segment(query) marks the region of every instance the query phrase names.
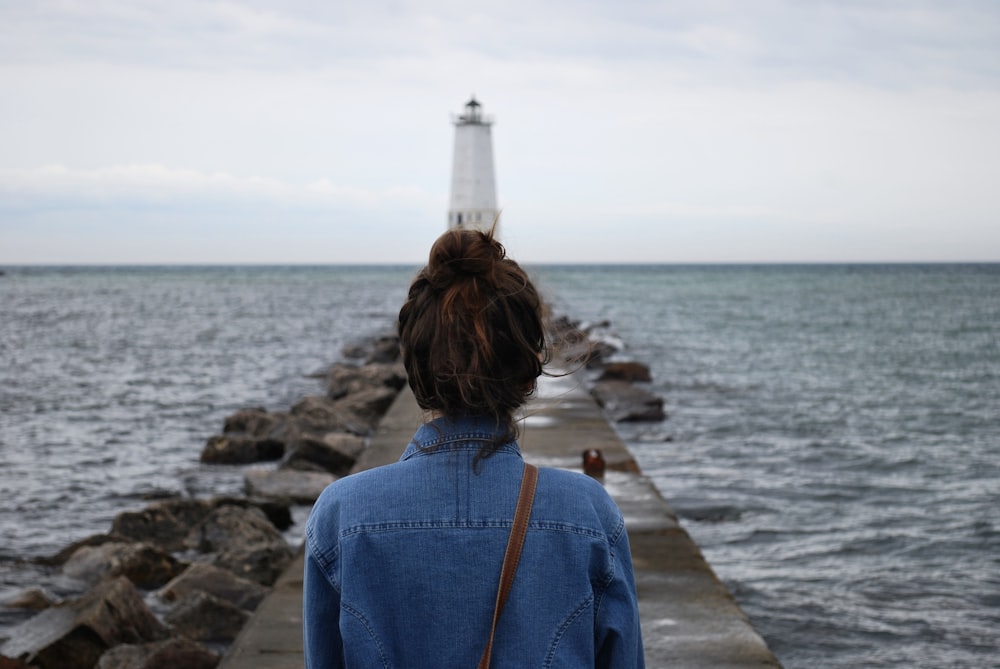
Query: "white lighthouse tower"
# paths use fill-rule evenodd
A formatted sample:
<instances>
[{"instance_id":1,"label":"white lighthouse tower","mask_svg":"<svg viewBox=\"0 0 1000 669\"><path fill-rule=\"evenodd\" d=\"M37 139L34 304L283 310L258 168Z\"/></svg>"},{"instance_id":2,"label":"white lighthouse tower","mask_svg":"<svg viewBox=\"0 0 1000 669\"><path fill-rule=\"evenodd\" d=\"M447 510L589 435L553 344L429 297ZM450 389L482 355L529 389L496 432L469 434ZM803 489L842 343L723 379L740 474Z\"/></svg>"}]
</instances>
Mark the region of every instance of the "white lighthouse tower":
<instances>
[{"instance_id":1,"label":"white lighthouse tower","mask_svg":"<svg viewBox=\"0 0 1000 669\"><path fill-rule=\"evenodd\" d=\"M465 112L453 120L455 127L454 150L448 228L468 228L486 231L492 227L498 215L491 135L492 118L483 116L480 104L473 96L465 106Z\"/></svg>"}]
</instances>

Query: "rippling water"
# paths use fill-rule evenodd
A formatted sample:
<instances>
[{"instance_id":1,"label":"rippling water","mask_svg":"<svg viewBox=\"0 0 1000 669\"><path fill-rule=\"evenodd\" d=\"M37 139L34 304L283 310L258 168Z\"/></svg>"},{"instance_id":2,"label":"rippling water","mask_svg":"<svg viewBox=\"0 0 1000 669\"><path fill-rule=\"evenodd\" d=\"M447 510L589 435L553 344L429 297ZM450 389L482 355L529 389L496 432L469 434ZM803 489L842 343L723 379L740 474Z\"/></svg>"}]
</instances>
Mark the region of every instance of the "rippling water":
<instances>
[{"instance_id":1,"label":"rippling water","mask_svg":"<svg viewBox=\"0 0 1000 669\"><path fill-rule=\"evenodd\" d=\"M926 266L537 267L538 281L559 311L581 319L610 320L629 357L648 363L671 416L663 425L626 426L621 432L785 667L998 667L1000 612L1000 265ZM259 405L281 410L318 386L305 376L338 358L343 344L390 328L414 268L256 268L12 268L0 280L0 561L0 595L45 577L17 560L53 552L75 539L107 530L115 513L142 506L144 497L168 494L204 495L237 492L243 483L240 468L202 467L196 461L202 445L236 407ZM0 634L17 615L0 610ZM58 579L45 584L58 593Z\"/></svg>"},{"instance_id":2,"label":"rippling water","mask_svg":"<svg viewBox=\"0 0 1000 669\"><path fill-rule=\"evenodd\" d=\"M873 266L570 268L547 272L546 279L571 314L594 320L609 319L636 359L649 363L672 418L658 428L634 428L624 433L645 472L653 477L707 557L786 667L1000 667L1000 265L980 266Z\"/></svg>"}]
</instances>

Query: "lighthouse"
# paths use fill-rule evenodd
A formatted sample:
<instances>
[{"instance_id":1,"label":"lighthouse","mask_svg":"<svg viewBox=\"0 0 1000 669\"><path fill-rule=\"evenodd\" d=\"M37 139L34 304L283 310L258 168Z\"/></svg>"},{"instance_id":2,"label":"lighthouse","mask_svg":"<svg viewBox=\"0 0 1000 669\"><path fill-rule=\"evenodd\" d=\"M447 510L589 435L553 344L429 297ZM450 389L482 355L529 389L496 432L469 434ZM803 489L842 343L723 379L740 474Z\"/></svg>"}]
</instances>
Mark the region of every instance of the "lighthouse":
<instances>
[{"instance_id":1,"label":"lighthouse","mask_svg":"<svg viewBox=\"0 0 1000 669\"><path fill-rule=\"evenodd\" d=\"M448 228L468 228L486 231L492 227L498 215L493 159L491 129L492 119L482 114L482 106L473 96L465 106L464 113L454 118L455 132L450 204L448 215Z\"/></svg>"}]
</instances>

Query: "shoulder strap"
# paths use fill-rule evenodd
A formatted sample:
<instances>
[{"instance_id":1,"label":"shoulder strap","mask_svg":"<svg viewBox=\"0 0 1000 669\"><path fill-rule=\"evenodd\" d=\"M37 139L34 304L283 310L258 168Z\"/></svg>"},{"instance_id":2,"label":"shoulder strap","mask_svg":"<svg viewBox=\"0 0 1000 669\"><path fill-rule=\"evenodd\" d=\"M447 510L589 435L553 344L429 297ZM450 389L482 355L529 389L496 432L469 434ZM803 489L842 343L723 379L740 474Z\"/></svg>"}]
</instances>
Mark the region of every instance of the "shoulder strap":
<instances>
[{"instance_id":1,"label":"shoulder strap","mask_svg":"<svg viewBox=\"0 0 1000 669\"><path fill-rule=\"evenodd\" d=\"M488 669L490 662L496 626L504 607L514 580L527 530L537 484L538 468L534 465L525 463L515 515L504 558L489 639L478 666L479 669Z\"/></svg>"}]
</instances>

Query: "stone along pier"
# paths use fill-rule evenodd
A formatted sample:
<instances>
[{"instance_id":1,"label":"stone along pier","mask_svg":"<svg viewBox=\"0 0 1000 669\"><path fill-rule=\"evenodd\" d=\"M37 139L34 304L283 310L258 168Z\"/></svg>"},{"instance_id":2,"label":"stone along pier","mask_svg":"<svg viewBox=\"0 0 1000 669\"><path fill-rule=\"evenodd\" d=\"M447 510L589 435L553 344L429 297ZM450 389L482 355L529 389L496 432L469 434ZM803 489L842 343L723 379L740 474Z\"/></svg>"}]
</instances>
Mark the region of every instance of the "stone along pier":
<instances>
[{"instance_id":1,"label":"stone along pier","mask_svg":"<svg viewBox=\"0 0 1000 669\"><path fill-rule=\"evenodd\" d=\"M601 450L607 464L603 482L625 515L635 567L647 666L689 669L743 669L781 666L712 570L659 492L643 474L587 390L579 373L564 377L540 379L538 395L529 405L520 442L526 461L542 466L581 470L583 450L594 448ZM219 666L223 669L301 669L303 665L301 626L302 586L302 555L290 566L240 634ZM374 437L353 470L358 471L396 461L423 418L409 389L403 390L382 420Z\"/></svg>"}]
</instances>

